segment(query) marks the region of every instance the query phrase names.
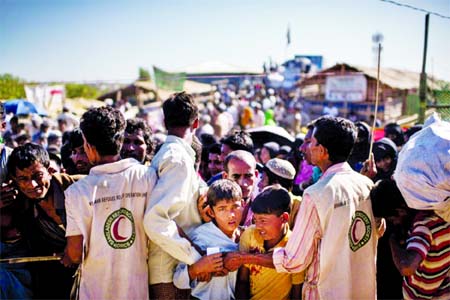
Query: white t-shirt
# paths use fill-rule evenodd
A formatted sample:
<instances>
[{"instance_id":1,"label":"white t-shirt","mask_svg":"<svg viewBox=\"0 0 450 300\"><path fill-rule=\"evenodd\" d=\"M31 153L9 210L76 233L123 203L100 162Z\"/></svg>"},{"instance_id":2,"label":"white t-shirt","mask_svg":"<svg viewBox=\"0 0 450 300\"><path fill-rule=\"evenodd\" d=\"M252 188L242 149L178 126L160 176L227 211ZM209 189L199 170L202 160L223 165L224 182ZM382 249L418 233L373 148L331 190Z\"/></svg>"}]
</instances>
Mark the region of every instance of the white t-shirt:
<instances>
[{"instance_id":1,"label":"white t-shirt","mask_svg":"<svg viewBox=\"0 0 450 300\"><path fill-rule=\"evenodd\" d=\"M128 158L117 162L96 166L91 169L89 175L70 186L65 192L67 217L67 223L66 236L83 235L84 245L83 261L81 266L80 299L148 299L147 245L148 241L143 225L144 213L149 202L149 198L156 181L156 175L154 170L141 164L133 158Z\"/></svg>"}]
</instances>

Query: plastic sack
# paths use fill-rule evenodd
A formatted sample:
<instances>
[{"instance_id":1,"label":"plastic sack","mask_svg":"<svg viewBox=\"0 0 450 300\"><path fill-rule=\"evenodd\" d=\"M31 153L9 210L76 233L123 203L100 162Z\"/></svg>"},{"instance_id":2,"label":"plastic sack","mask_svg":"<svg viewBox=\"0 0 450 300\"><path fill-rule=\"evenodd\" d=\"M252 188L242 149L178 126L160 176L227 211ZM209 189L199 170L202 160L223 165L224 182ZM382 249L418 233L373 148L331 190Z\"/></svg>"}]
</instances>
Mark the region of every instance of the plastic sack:
<instances>
[{"instance_id":1,"label":"plastic sack","mask_svg":"<svg viewBox=\"0 0 450 300\"><path fill-rule=\"evenodd\" d=\"M396 168L394 174L394 178L408 206L414 209L425 210L433 210L442 218L450 223L450 123L443 121L435 114L427 120L423 129L415 133L403 147L399 154Z\"/></svg>"}]
</instances>

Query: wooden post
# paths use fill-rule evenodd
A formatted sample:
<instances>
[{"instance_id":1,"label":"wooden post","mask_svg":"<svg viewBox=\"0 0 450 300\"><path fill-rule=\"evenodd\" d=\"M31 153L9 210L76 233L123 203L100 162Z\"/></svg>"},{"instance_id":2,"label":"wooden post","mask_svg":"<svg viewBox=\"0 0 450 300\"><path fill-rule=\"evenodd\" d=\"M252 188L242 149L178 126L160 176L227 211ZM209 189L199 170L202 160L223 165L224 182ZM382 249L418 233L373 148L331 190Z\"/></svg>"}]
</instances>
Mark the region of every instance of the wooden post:
<instances>
[{"instance_id":1,"label":"wooden post","mask_svg":"<svg viewBox=\"0 0 450 300\"><path fill-rule=\"evenodd\" d=\"M424 47L423 58L422 67L422 71L420 75L420 84L419 97L420 101L419 110L419 123L423 124L425 120L426 100L427 79L426 68L427 46L428 37L429 19L429 14L426 15L425 24L425 28Z\"/></svg>"}]
</instances>

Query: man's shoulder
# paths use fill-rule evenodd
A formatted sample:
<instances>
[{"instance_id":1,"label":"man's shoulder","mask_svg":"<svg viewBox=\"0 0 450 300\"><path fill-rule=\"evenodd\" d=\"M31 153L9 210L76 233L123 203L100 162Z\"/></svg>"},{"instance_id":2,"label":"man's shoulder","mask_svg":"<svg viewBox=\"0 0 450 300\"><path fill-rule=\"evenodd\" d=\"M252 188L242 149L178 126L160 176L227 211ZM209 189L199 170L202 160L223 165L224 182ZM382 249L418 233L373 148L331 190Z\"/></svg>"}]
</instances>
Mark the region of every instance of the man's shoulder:
<instances>
[{"instance_id":1,"label":"man's shoulder","mask_svg":"<svg viewBox=\"0 0 450 300\"><path fill-rule=\"evenodd\" d=\"M318 189L349 187L353 184L361 185L370 188L373 186L373 182L367 177L353 170L346 170L344 171L339 171L335 173L327 174L321 177L319 181L311 186L311 190Z\"/></svg>"},{"instance_id":2,"label":"man's shoulder","mask_svg":"<svg viewBox=\"0 0 450 300\"><path fill-rule=\"evenodd\" d=\"M70 175L63 173L56 173L52 175L52 181L59 185L63 190L66 190L67 189L73 184L81 179L82 179L87 176L85 175Z\"/></svg>"}]
</instances>

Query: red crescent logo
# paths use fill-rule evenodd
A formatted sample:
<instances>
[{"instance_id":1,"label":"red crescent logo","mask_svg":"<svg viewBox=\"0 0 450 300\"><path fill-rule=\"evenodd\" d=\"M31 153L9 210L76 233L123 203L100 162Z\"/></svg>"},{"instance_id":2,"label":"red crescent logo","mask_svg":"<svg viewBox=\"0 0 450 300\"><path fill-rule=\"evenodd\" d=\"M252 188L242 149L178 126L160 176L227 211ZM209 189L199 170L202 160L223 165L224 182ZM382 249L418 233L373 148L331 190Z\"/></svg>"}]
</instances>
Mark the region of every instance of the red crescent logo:
<instances>
[{"instance_id":1,"label":"red crescent logo","mask_svg":"<svg viewBox=\"0 0 450 300\"><path fill-rule=\"evenodd\" d=\"M127 239L127 237L124 237L119 234L119 225L121 221L121 220L125 219L125 216L120 216L116 221L113 226L112 231L114 239L118 241L122 241Z\"/></svg>"},{"instance_id":2,"label":"red crescent logo","mask_svg":"<svg viewBox=\"0 0 450 300\"><path fill-rule=\"evenodd\" d=\"M356 231L358 223L362 221L360 219L356 219L352 229L352 238L354 242L357 242L358 240L356 235Z\"/></svg>"}]
</instances>

